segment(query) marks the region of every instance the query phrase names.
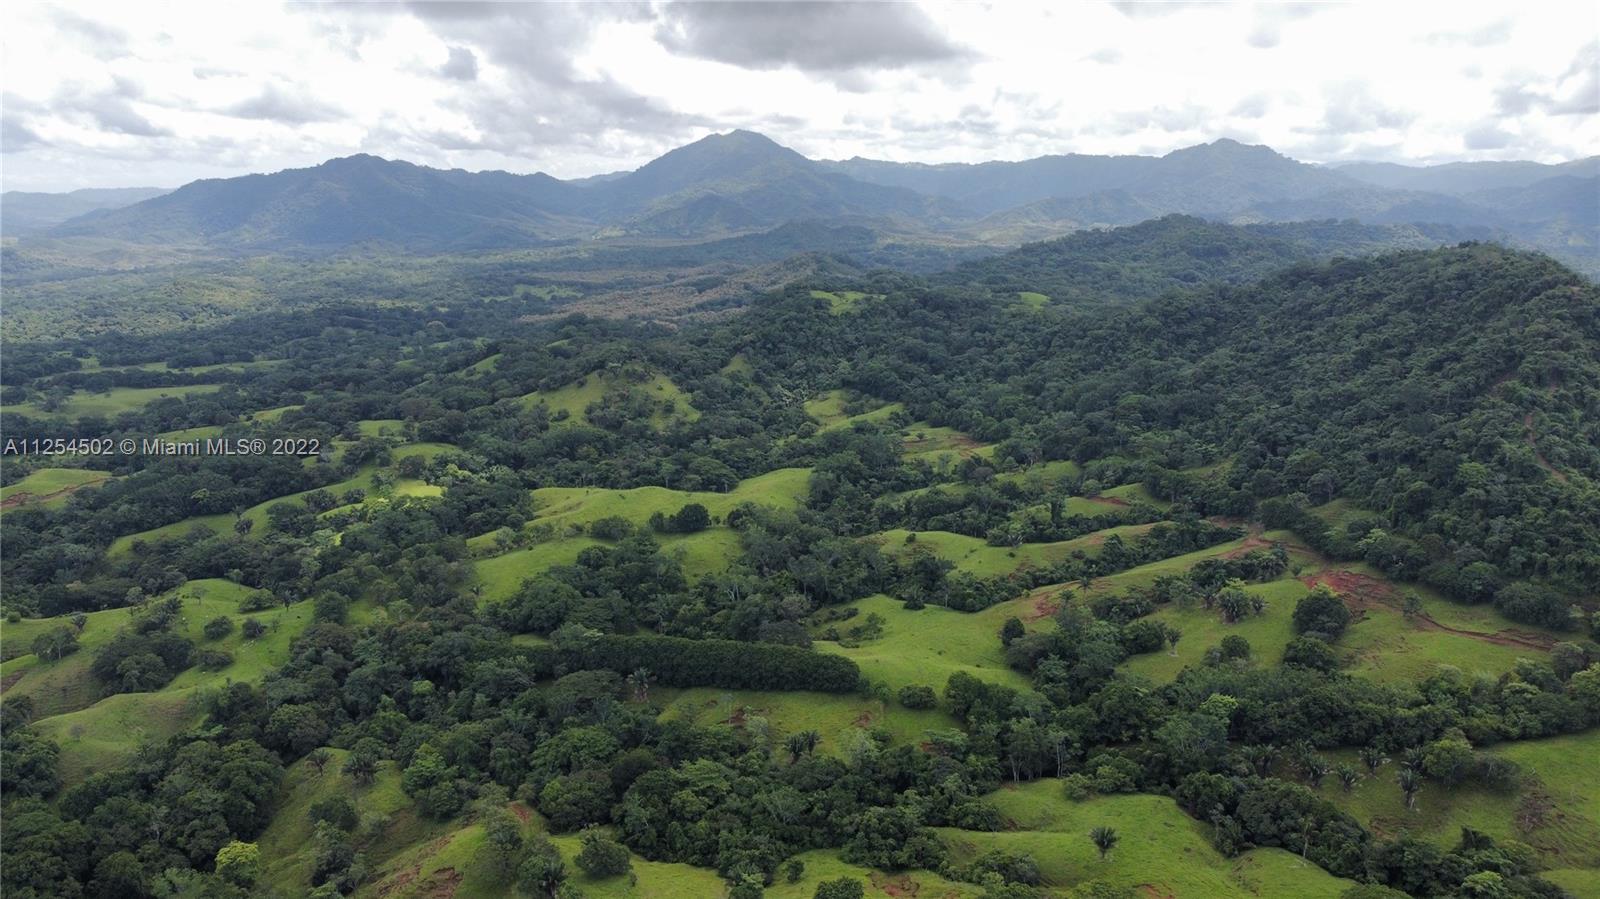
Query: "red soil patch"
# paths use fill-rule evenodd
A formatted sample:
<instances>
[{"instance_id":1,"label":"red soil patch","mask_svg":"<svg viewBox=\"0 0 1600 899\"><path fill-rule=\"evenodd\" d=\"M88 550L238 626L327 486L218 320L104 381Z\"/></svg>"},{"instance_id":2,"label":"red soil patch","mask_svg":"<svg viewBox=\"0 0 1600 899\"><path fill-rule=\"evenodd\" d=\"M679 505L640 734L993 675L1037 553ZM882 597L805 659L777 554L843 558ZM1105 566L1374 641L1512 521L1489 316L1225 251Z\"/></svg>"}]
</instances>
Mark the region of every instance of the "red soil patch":
<instances>
[{"instance_id":1,"label":"red soil patch","mask_svg":"<svg viewBox=\"0 0 1600 899\"><path fill-rule=\"evenodd\" d=\"M1397 591L1389 584L1363 574L1342 570L1324 572L1300 579L1309 587L1326 583L1355 612L1359 613L1380 608L1391 610L1397 609ZM1555 638L1539 633L1509 629L1489 633L1460 629L1440 623L1424 612L1411 619L1419 629L1440 631L1470 638L1494 645L1548 651L1556 642Z\"/></svg>"},{"instance_id":2,"label":"red soil patch","mask_svg":"<svg viewBox=\"0 0 1600 899\"><path fill-rule=\"evenodd\" d=\"M2 694L20 680L26 674L26 670L22 670L14 672L0 680L0 694Z\"/></svg>"},{"instance_id":3,"label":"red soil patch","mask_svg":"<svg viewBox=\"0 0 1600 899\"><path fill-rule=\"evenodd\" d=\"M858 728L866 728L871 726L873 722L873 716L871 710L862 710L853 721L853 725Z\"/></svg>"},{"instance_id":4,"label":"red soil patch","mask_svg":"<svg viewBox=\"0 0 1600 899\"><path fill-rule=\"evenodd\" d=\"M422 893L430 899L452 899L465 876L452 867L446 867L438 870L428 877L422 886L426 892Z\"/></svg>"},{"instance_id":5,"label":"red soil patch","mask_svg":"<svg viewBox=\"0 0 1600 899\"><path fill-rule=\"evenodd\" d=\"M399 872L382 882L377 888L378 896L385 897L397 891L405 889L417 876L420 870L420 866L414 865Z\"/></svg>"},{"instance_id":6,"label":"red soil patch","mask_svg":"<svg viewBox=\"0 0 1600 899\"><path fill-rule=\"evenodd\" d=\"M1026 616L1028 621L1036 621L1054 616L1061 608L1061 602L1057 597L1047 594L1041 594L1034 599L1032 610Z\"/></svg>"},{"instance_id":7,"label":"red soil patch","mask_svg":"<svg viewBox=\"0 0 1600 899\"><path fill-rule=\"evenodd\" d=\"M528 824L532 818L532 812L528 807L519 802L514 802L509 805L510 810L517 816L521 823Z\"/></svg>"}]
</instances>

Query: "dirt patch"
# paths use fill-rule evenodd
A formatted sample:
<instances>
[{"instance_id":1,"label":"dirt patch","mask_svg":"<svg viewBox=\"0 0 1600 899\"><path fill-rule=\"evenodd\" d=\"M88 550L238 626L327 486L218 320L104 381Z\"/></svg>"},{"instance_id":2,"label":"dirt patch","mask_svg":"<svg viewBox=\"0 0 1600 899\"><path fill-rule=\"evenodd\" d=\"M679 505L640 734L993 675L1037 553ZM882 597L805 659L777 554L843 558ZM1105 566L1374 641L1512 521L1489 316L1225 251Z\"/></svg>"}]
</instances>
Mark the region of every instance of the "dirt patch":
<instances>
[{"instance_id":1,"label":"dirt patch","mask_svg":"<svg viewBox=\"0 0 1600 899\"><path fill-rule=\"evenodd\" d=\"M430 899L452 899L462 882L464 875L452 867L444 867L431 874L422 885L423 892L420 894Z\"/></svg>"},{"instance_id":2,"label":"dirt patch","mask_svg":"<svg viewBox=\"0 0 1600 899\"><path fill-rule=\"evenodd\" d=\"M531 821L532 817L532 811L525 805L520 802L514 802L509 805L510 810L515 814L521 823L525 825Z\"/></svg>"},{"instance_id":3,"label":"dirt patch","mask_svg":"<svg viewBox=\"0 0 1600 899\"><path fill-rule=\"evenodd\" d=\"M891 876L874 871L870 876L870 880L874 888L891 897L898 899L907 899L918 896L922 885L908 875Z\"/></svg>"},{"instance_id":4,"label":"dirt patch","mask_svg":"<svg viewBox=\"0 0 1600 899\"><path fill-rule=\"evenodd\" d=\"M1145 883L1147 884L1139 884L1137 888L1139 895L1145 899L1176 899L1177 894L1171 890L1154 884Z\"/></svg>"},{"instance_id":5,"label":"dirt patch","mask_svg":"<svg viewBox=\"0 0 1600 899\"><path fill-rule=\"evenodd\" d=\"M11 687L15 685L27 672L26 670L18 670L0 680L0 694L2 694Z\"/></svg>"},{"instance_id":6,"label":"dirt patch","mask_svg":"<svg viewBox=\"0 0 1600 899\"><path fill-rule=\"evenodd\" d=\"M1036 621L1052 617L1061 609L1062 604L1057 595L1047 594L1040 594L1033 601L1031 610L1026 615L1027 621Z\"/></svg>"},{"instance_id":7,"label":"dirt patch","mask_svg":"<svg viewBox=\"0 0 1600 899\"><path fill-rule=\"evenodd\" d=\"M376 894L381 897L386 897L397 891L403 890L411 884L419 874L420 866L413 865L395 874L378 885Z\"/></svg>"},{"instance_id":8,"label":"dirt patch","mask_svg":"<svg viewBox=\"0 0 1600 899\"><path fill-rule=\"evenodd\" d=\"M1118 507L1127 507L1132 504L1125 499L1118 497L1096 496L1094 497L1085 497L1088 501L1093 503Z\"/></svg>"},{"instance_id":9,"label":"dirt patch","mask_svg":"<svg viewBox=\"0 0 1600 899\"><path fill-rule=\"evenodd\" d=\"M862 710L853 721L853 726L860 728L869 728L873 725L874 718L871 710Z\"/></svg>"},{"instance_id":10,"label":"dirt patch","mask_svg":"<svg viewBox=\"0 0 1600 899\"><path fill-rule=\"evenodd\" d=\"M87 483L67 487L45 494L35 494L24 492L16 493L0 501L0 510L11 509L32 502L43 502L66 496L81 489L103 483L107 478L101 478Z\"/></svg>"},{"instance_id":11,"label":"dirt patch","mask_svg":"<svg viewBox=\"0 0 1600 899\"><path fill-rule=\"evenodd\" d=\"M1377 609L1398 610L1400 606L1398 593L1393 586L1370 576L1344 570L1324 571L1300 580L1308 587L1326 584L1337 593L1349 608L1358 615ZM1412 621L1418 629L1445 632L1499 646L1547 651L1557 642L1555 638L1540 633L1508 629L1490 633L1460 629L1440 623L1424 612L1413 616Z\"/></svg>"}]
</instances>

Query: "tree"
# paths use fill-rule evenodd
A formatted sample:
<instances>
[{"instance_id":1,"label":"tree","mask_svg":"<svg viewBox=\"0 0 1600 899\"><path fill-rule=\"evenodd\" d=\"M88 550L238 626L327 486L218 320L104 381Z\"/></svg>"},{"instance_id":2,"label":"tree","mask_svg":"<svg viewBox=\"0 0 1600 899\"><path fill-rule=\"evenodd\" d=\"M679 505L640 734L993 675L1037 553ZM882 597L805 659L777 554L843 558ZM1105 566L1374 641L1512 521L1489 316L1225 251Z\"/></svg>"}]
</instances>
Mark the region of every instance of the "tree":
<instances>
[{"instance_id":1,"label":"tree","mask_svg":"<svg viewBox=\"0 0 1600 899\"><path fill-rule=\"evenodd\" d=\"M629 851L619 843L608 838L598 831L590 830L582 834L582 848L575 860L579 868L594 877L606 877L624 874L631 870L631 861Z\"/></svg>"},{"instance_id":2,"label":"tree","mask_svg":"<svg viewBox=\"0 0 1600 899\"><path fill-rule=\"evenodd\" d=\"M821 740L820 733L814 729L792 733L785 739L785 747L791 755L791 761L798 761L802 755L808 755L815 751Z\"/></svg>"},{"instance_id":3,"label":"tree","mask_svg":"<svg viewBox=\"0 0 1600 899\"><path fill-rule=\"evenodd\" d=\"M66 655L76 652L79 648L76 631L66 626L56 626L38 635L31 643L31 650L38 658L56 662Z\"/></svg>"},{"instance_id":4,"label":"tree","mask_svg":"<svg viewBox=\"0 0 1600 899\"><path fill-rule=\"evenodd\" d=\"M864 895L864 886L859 879L848 877L842 877L824 881L819 883L812 899L861 899Z\"/></svg>"},{"instance_id":5,"label":"tree","mask_svg":"<svg viewBox=\"0 0 1600 899\"><path fill-rule=\"evenodd\" d=\"M1381 748L1376 745L1369 745L1362 748L1359 752L1359 757L1368 770L1369 774L1375 774L1378 768L1390 761Z\"/></svg>"},{"instance_id":6,"label":"tree","mask_svg":"<svg viewBox=\"0 0 1600 899\"><path fill-rule=\"evenodd\" d=\"M506 809L504 792L494 791L499 794L494 801L484 800L480 805L483 809L479 817L484 829L484 852L488 855L487 864L500 880L506 880L516 873L523 858L524 842L520 823L515 815Z\"/></svg>"},{"instance_id":7,"label":"tree","mask_svg":"<svg viewBox=\"0 0 1600 899\"><path fill-rule=\"evenodd\" d=\"M533 842L527 855L519 866L517 872L517 886L525 895L539 899L552 899L561 887L566 878L566 869L560 853L548 839L540 836Z\"/></svg>"},{"instance_id":8,"label":"tree","mask_svg":"<svg viewBox=\"0 0 1600 899\"><path fill-rule=\"evenodd\" d=\"M326 766L332 758L332 753L327 748L319 747L309 752L306 756L306 760L311 766L315 767L319 776L323 773Z\"/></svg>"},{"instance_id":9,"label":"tree","mask_svg":"<svg viewBox=\"0 0 1600 899\"><path fill-rule=\"evenodd\" d=\"M1344 632L1352 616L1343 601L1325 584L1320 584L1297 602L1293 615L1293 625L1296 633L1318 635L1329 641L1335 640Z\"/></svg>"},{"instance_id":10,"label":"tree","mask_svg":"<svg viewBox=\"0 0 1600 899\"><path fill-rule=\"evenodd\" d=\"M1097 826L1091 830L1089 836L1091 841L1096 848L1102 861L1119 841L1119 837L1115 829L1105 826Z\"/></svg>"},{"instance_id":11,"label":"tree","mask_svg":"<svg viewBox=\"0 0 1600 899\"><path fill-rule=\"evenodd\" d=\"M207 621L203 628L203 635L210 640L219 640L227 636L232 632L234 625L231 619L224 615L219 615Z\"/></svg>"},{"instance_id":12,"label":"tree","mask_svg":"<svg viewBox=\"0 0 1600 899\"><path fill-rule=\"evenodd\" d=\"M1414 811L1416 807L1416 798L1421 789L1422 784L1420 774L1414 769L1410 767L1403 767L1398 771L1397 782L1403 793L1406 809Z\"/></svg>"},{"instance_id":13,"label":"tree","mask_svg":"<svg viewBox=\"0 0 1600 899\"><path fill-rule=\"evenodd\" d=\"M935 707L937 703L935 692L931 686L923 685L907 685L898 691L898 700L903 706L909 709L929 709Z\"/></svg>"},{"instance_id":14,"label":"tree","mask_svg":"<svg viewBox=\"0 0 1600 899\"><path fill-rule=\"evenodd\" d=\"M1026 635L1026 629L1023 622L1019 618L1012 616L1005 621L1000 632L1000 638L1002 645L1008 647L1016 640Z\"/></svg>"},{"instance_id":15,"label":"tree","mask_svg":"<svg viewBox=\"0 0 1600 899\"><path fill-rule=\"evenodd\" d=\"M252 618L246 618L241 627L241 632L246 639L253 640L258 638L266 632L266 627L258 619Z\"/></svg>"},{"instance_id":16,"label":"tree","mask_svg":"<svg viewBox=\"0 0 1600 899\"><path fill-rule=\"evenodd\" d=\"M1348 763L1341 763L1337 766L1336 774L1345 792L1350 792L1359 781L1361 776L1358 769Z\"/></svg>"},{"instance_id":17,"label":"tree","mask_svg":"<svg viewBox=\"0 0 1600 899\"><path fill-rule=\"evenodd\" d=\"M1180 641L1182 636L1181 630L1175 627L1168 626L1165 633L1167 642L1169 646L1171 655L1176 657L1176 648Z\"/></svg>"}]
</instances>

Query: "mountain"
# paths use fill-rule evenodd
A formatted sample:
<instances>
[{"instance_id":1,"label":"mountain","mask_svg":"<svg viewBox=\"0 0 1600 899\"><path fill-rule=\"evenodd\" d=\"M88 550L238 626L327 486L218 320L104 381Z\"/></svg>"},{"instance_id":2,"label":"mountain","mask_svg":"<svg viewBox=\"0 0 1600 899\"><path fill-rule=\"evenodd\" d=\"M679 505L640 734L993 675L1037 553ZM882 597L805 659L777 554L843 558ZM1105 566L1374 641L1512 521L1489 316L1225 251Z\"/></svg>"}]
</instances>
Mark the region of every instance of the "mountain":
<instances>
[{"instance_id":1,"label":"mountain","mask_svg":"<svg viewBox=\"0 0 1600 899\"><path fill-rule=\"evenodd\" d=\"M91 188L62 193L7 191L0 195L0 233L15 235L35 233L74 218L97 210L119 208L168 193L167 189L146 187L129 188Z\"/></svg>"},{"instance_id":2,"label":"mountain","mask_svg":"<svg viewBox=\"0 0 1600 899\"><path fill-rule=\"evenodd\" d=\"M1494 229L1491 236L1549 250L1589 273L1600 271L1593 211L1581 208L1596 159L1555 166L1503 163L1416 169L1367 165L1333 168L1298 162L1267 147L1223 139L1154 156L1048 156L1024 161L955 165L902 164L870 160L814 161L753 131L732 131L679 147L633 171L564 182L546 175L442 170L362 155L272 174L200 181L133 205L89 212L48 229L49 238L93 238L221 253L326 252L365 248L437 253L607 242L703 242L764 232L803 220L861 227L939 252L894 252L893 257L933 259L953 247L970 258L972 247L1010 246L1085 229L1133 224L1170 214L1192 215L1234 224L1339 219L1385 224L1423 223ZM832 238L815 231L825 243L797 250L830 252Z\"/></svg>"},{"instance_id":3,"label":"mountain","mask_svg":"<svg viewBox=\"0 0 1600 899\"><path fill-rule=\"evenodd\" d=\"M329 161L319 166L237 178L199 180L165 195L127 207L91 213L54 228L52 235L108 237L138 242L202 243L223 249L266 251L339 248L362 244L378 244L406 250L437 251L537 243L564 230L552 207L560 208L566 191L575 190L548 176L442 171L363 154Z\"/></svg>"},{"instance_id":4,"label":"mountain","mask_svg":"<svg viewBox=\"0 0 1600 899\"><path fill-rule=\"evenodd\" d=\"M1174 289L1209 283L1238 284L1254 280L1295 263L1344 255L1364 255L1387 250L1428 248L1488 234L1443 226L1375 226L1346 221L1331 221L1230 226L1184 215L1169 215L1129 227L1084 231L1053 240L1030 244L1006 254L962 264L937 278L942 284L978 284L998 294L1042 293L1055 302L1112 303L1148 299Z\"/></svg>"},{"instance_id":5,"label":"mountain","mask_svg":"<svg viewBox=\"0 0 1600 899\"><path fill-rule=\"evenodd\" d=\"M1366 183L1391 189L1428 191L1459 196L1492 189L1525 187L1546 179L1565 176L1585 177L1600 174L1600 155L1558 164L1544 164L1527 161L1506 161L1454 163L1431 166L1410 166L1391 163L1356 162L1338 166L1336 170L1340 173Z\"/></svg>"}]
</instances>

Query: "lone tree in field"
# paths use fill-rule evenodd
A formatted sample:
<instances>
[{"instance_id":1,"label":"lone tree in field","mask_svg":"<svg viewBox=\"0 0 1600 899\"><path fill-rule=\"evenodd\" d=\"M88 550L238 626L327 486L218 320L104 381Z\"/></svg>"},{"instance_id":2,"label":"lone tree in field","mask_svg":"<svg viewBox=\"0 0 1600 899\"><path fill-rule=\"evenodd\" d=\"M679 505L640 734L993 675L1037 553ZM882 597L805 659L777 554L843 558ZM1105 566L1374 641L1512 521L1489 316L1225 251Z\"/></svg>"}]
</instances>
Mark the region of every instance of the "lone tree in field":
<instances>
[{"instance_id":1,"label":"lone tree in field","mask_svg":"<svg viewBox=\"0 0 1600 899\"><path fill-rule=\"evenodd\" d=\"M1408 810L1416 811L1416 798L1421 788L1421 777L1417 771L1410 767L1402 767L1397 776L1397 782L1403 792L1406 806Z\"/></svg>"},{"instance_id":2,"label":"lone tree in field","mask_svg":"<svg viewBox=\"0 0 1600 899\"><path fill-rule=\"evenodd\" d=\"M1104 826L1097 826L1091 830L1089 836L1098 851L1100 859L1103 861L1119 840L1117 832L1112 828Z\"/></svg>"}]
</instances>

